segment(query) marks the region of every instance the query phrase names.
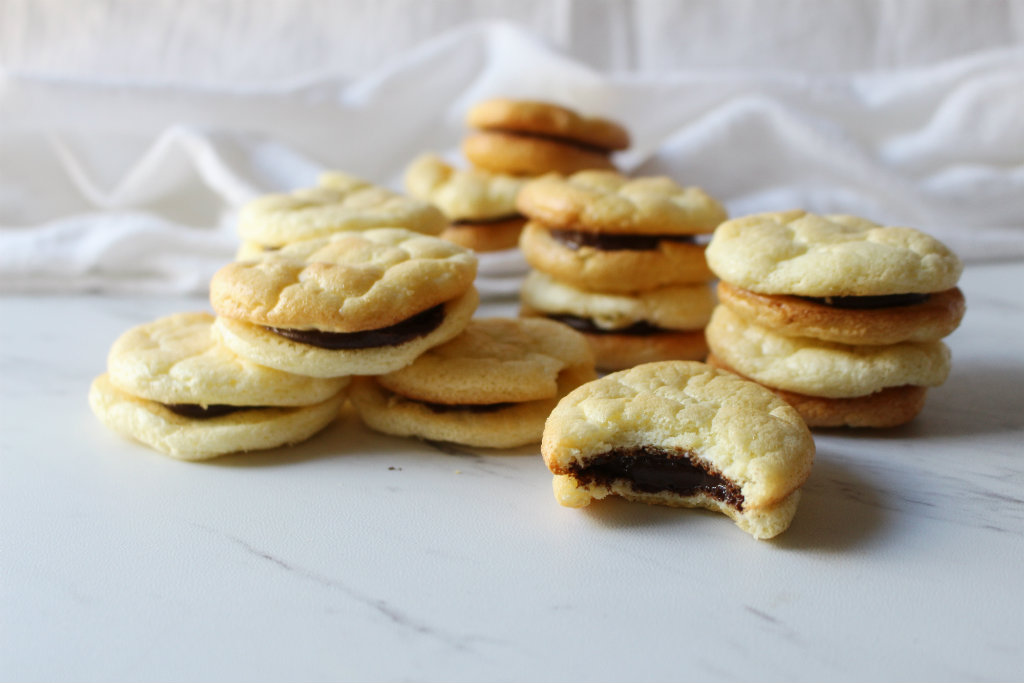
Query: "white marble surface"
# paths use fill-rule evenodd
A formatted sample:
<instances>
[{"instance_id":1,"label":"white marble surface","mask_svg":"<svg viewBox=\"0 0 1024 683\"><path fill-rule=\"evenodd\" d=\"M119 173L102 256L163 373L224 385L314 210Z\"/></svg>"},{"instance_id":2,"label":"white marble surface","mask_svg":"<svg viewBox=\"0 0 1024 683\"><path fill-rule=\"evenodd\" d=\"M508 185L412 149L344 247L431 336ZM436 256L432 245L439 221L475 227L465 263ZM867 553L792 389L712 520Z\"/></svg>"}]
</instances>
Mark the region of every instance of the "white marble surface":
<instances>
[{"instance_id":1,"label":"white marble surface","mask_svg":"<svg viewBox=\"0 0 1024 683\"><path fill-rule=\"evenodd\" d=\"M0 306L0 679L17 680L1010 680L1024 674L1024 424L1023 263L969 266L962 282L970 306L964 325L949 339L955 367L947 384L931 393L924 413L910 426L882 432L818 432L818 457L793 527L773 542L757 542L716 514L605 501L583 511L560 508L553 500L547 472L535 450L479 454L375 435L346 418L303 446L197 464L172 461L107 432L89 412L85 394L112 341L125 329L163 314L207 307L200 298L5 297Z\"/></svg>"}]
</instances>

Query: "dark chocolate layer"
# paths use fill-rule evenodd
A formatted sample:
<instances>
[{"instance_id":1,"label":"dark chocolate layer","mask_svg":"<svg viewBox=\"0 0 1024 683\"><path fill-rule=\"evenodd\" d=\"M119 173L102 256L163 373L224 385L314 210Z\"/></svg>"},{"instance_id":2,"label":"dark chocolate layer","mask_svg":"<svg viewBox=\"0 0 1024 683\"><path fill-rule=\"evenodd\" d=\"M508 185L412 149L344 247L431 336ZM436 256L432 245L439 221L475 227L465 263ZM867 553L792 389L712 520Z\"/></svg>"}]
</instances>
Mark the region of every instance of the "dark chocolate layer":
<instances>
[{"instance_id":1,"label":"dark chocolate layer","mask_svg":"<svg viewBox=\"0 0 1024 683\"><path fill-rule=\"evenodd\" d=\"M440 326L444 319L444 304L439 304L391 326L372 330L346 333L327 332L315 329L307 330L267 327L271 332L300 343L332 350L374 348L397 345L428 334Z\"/></svg>"},{"instance_id":2,"label":"dark chocolate layer","mask_svg":"<svg viewBox=\"0 0 1024 683\"><path fill-rule=\"evenodd\" d=\"M162 404L169 410L181 416L193 419L208 419L222 416L241 411L256 409L260 407L256 406L239 406L223 404L212 404L205 407L197 404Z\"/></svg>"},{"instance_id":3,"label":"dark chocolate layer","mask_svg":"<svg viewBox=\"0 0 1024 683\"><path fill-rule=\"evenodd\" d=\"M548 318L563 323L578 331L590 334L618 334L638 336L645 336L669 331L644 321L640 321L624 328L611 330L599 327L589 318L567 314L544 314Z\"/></svg>"},{"instance_id":4,"label":"dark chocolate layer","mask_svg":"<svg viewBox=\"0 0 1024 683\"><path fill-rule=\"evenodd\" d=\"M484 225L497 224L524 218L522 214L517 213L508 215L489 218L477 219L457 219L451 221L451 225L455 226L472 225Z\"/></svg>"},{"instance_id":5,"label":"dark chocolate layer","mask_svg":"<svg viewBox=\"0 0 1024 683\"><path fill-rule=\"evenodd\" d=\"M695 460L691 453L680 449L671 450L653 446L615 449L590 459L581 468L577 463L570 467L568 473L583 484L609 485L616 480L627 480L635 491L645 493L656 493L667 492L683 496L688 496L704 493L739 510L743 509L744 498L738 486Z\"/></svg>"},{"instance_id":6,"label":"dark chocolate layer","mask_svg":"<svg viewBox=\"0 0 1024 683\"><path fill-rule=\"evenodd\" d=\"M589 152L607 156L611 153L610 149L579 141L574 139L539 133L500 128L487 128L487 132L495 132L520 137L540 139L571 146Z\"/></svg>"},{"instance_id":7,"label":"dark chocolate layer","mask_svg":"<svg viewBox=\"0 0 1024 683\"><path fill-rule=\"evenodd\" d=\"M435 413L444 413L460 411L464 411L478 413L486 413L495 412L516 405L515 403L507 402L488 404L445 404L426 402L420 402Z\"/></svg>"},{"instance_id":8,"label":"dark chocolate layer","mask_svg":"<svg viewBox=\"0 0 1024 683\"><path fill-rule=\"evenodd\" d=\"M908 306L919 304L927 300L930 295L925 293L906 293L900 294L869 296L812 297L797 297L821 305L844 309L869 309Z\"/></svg>"},{"instance_id":9,"label":"dark chocolate layer","mask_svg":"<svg viewBox=\"0 0 1024 683\"><path fill-rule=\"evenodd\" d=\"M635 251L656 250L662 241L667 241L696 244L695 236L682 234L617 234L578 230L549 229L552 239L566 247L573 250L586 246L605 251L616 251L631 250Z\"/></svg>"}]
</instances>

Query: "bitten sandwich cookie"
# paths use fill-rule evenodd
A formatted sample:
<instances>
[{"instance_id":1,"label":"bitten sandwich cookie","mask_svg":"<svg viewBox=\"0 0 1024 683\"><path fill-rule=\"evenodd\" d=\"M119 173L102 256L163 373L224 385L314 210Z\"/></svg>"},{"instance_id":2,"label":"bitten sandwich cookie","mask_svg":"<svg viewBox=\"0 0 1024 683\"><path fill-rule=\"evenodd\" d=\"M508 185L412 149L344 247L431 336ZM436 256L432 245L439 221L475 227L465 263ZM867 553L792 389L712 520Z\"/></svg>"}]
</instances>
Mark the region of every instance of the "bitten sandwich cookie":
<instances>
[{"instance_id":1,"label":"bitten sandwich cookie","mask_svg":"<svg viewBox=\"0 0 1024 683\"><path fill-rule=\"evenodd\" d=\"M318 187L302 189L286 194L269 194L251 201L242 208L239 217L239 230L243 243L238 260L256 256L264 251L277 249L285 245L304 240L322 238L338 232L384 227L400 227L424 234L437 235L443 231L448 221L438 208L425 201L400 195L351 175L335 171L321 174Z\"/></svg>"},{"instance_id":2,"label":"bitten sandwich cookie","mask_svg":"<svg viewBox=\"0 0 1024 683\"><path fill-rule=\"evenodd\" d=\"M617 372L579 387L560 401L546 423L541 449L545 462L552 473L555 497L563 507L584 507L613 493L632 501L681 507L699 507L727 514L740 528L759 539L773 538L790 526L799 500L799 488L810 474L815 448L808 428L794 409L760 385L698 362L665 361Z\"/></svg>"},{"instance_id":3,"label":"bitten sandwich cookie","mask_svg":"<svg viewBox=\"0 0 1024 683\"><path fill-rule=\"evenodd\" d=\"M498 173L531 176L552 172L567 174L586 169L614 169L610 153L628 148L630 142L628 132L619 124L603 118L583 116L572 110L552 103L498 98L479 103L468 112L466 123L479 131L466 137L462 146L463 155L476 167Z\"/></svg>"},{"instance_id":4,"label":"bitten sandwich cookie","mask_svg":"<svg viewBox=\"0 0 1024 683\"><path fill-rule=\"evenodd\" d=\"M800 211L757 214L721 224L707 250L708 263L721 280L718 290L721 305L707 331L711 362L769 386L796 406L810 426L894 426L912 419L923 407L926 388L942 384L949 372L949 351L939 340L955 330L965 313L964 297L956 285L963 268L958 258L938 240L909 227L885 227L852 215L819 216Z\"/></svg>"},{"instance_id":5,"label":"bitten sandwich cookie","mask_svg":"<svg viewBox=\"0 0 1024 683\"><path fill-rule=\"evenodd\" d=\"M258 260L232 263L217 271L211 282L210 300L218 316L214 330L223 343L240 355L268 367L316 377L383 374L406 366L424 351L459 334L471 318L479 299L473 286L477 257L469 250L444 240L398 228L380 228L291 244Z\"/></svg>"},{"instance_id":6,"label":"bitten sandwich cookie","mask_svg":"<svg viewBox=\"0 0 1024 683\"><path fill-rule=\"evenodd\" d=\"M615 370L667 358L682 360L704 360L708 351L703 330L710 318L714 303L710 284L672 285L639 292L632 295L598 293L579 290L559 282L539 271L531 271L524 281L521 291L521 316L540 316L563 323L584 334L595 353L599 370Z\"/></svg>"},{"instance_id":7,"label":"bitten sandwich cookie","mask_svg":"<svg viewBox=\"0 0 1024 683\"><path fill-rule=\"evenodd\" d=\"M560 398L572 389L596 377L592 353L583 337L562 325L541 319L530 320L490 318L473 320L461 335L424 353L408 367L377 377L356 378L352 390L352 403L367 426L384 433L457 443L476 447L507 448L540 442L545 420Z\"/></svg>"},{"instance_id":8,"label":"bitten sandwich cookie","mask_svg":"<svg viewBox=\"0 0 1024 683\"><path fill-rule=\"evenodd\" d=\"M93 382L88 399L95 414L108 427L172 457L187 460L201 460L236 452L272 448L305 440L334 421L344 400L348 378L321 379L298 376L261 366L241 358L215 340L210 330L215 317L206 313L184 313L165 317L129 330L116 341L108 355L108 371Z\"/></svg>"},{"instance_id":9,"label":"bitten sandwich cookie","mask_svg":"<svg viewBox=\"0 0 1024 683\"><path fill-rule=\"evenodd\" d=\"M515 199L525 180L517 177L473 169L457 170L434 154L423 154L410 164L405 173L405 186L411 196L431 203L438 207L451 222L442 233L441 237L479 252L495 251L515 247L526 218L516 208Z\"/></svg>"},{"instance_id":10,"label":"bitten sandwich cookie","mask_svg":"<svg viewBox=\"0 0 1024 683\"><path fill-rule=\"evenodd\" d=\"M697 236L710 234L727 216L723 206L699 188L680 186L667 177L628 178L615 172L584 171L566 178L550 175L528 182L518 195L517 206L530 220L520 241L524 256L531 266L579 289L619 293L638 291L667 285L702 283L712 278L704 257L704 248Z\"/></svg>"}]
</instances>

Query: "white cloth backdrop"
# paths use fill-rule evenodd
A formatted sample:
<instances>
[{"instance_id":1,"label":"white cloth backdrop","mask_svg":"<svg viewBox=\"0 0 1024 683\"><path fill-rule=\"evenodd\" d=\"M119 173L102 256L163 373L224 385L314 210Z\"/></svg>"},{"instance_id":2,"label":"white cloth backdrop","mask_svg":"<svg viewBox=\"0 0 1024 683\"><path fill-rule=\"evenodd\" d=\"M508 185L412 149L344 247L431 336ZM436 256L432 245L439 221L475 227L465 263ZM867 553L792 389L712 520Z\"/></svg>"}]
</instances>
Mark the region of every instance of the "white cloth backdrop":
<instances>
[{"instance_id":1,"label":"white cloth backdrop","mask_svg":"<svg viewBox=\"0 0 1024 683\"><path fill-rule=\"evenodd\" d=\"M199 292L238 246L235 223L238 206L259 194L311 185L320 170L337 167L399 190L403 167L417 153L433 149L458 162L464 112L474 101L498 95L549 99L624 122L633 134L634 146L618 158L624 170L638 174L669 174L682 183L700 185L723 200L732 214L799 207L819 212L852 212L881 222L916 226L943 239L967 260L1024 258L1024 46L1014 41L916 64L855 70L706 65L665 69L605 69L567 55L516 23L486 21L463 25L404 51L360 76L324 73L296 80L197 79L191 86L176 78L133 79L130 68L114 80L42 67L34 55L6 47L7 65L0 81L0 292L118 291ZM522 262L495 256L482 263L484 293L508 293Z\"/></svg>"}]
</instances>

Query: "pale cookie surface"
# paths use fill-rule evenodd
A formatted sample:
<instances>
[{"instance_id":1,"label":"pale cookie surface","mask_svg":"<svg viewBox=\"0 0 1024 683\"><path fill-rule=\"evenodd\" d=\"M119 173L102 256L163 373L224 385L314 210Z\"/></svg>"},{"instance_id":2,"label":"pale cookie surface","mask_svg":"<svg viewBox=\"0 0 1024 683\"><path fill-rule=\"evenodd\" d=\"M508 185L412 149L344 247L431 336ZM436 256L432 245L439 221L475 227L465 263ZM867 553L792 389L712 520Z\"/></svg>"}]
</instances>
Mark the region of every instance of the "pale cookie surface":
<instances>
[{"instance_id":1,"label":"pale cookie surface","mask_svg":"<svg viewBox=\"0 0 1024 683\"><path fill-rule=\"evenodd\" d=\"M628 131L620 125L606 118L584 116L569 108L549 102L495 98L475 104L467 113L466 122L471 128L509 130L550 136L572 140L610 150L626 149L630 143Z\"/></svg>"},{"instance_id":2,"label":"pale cookie surface","mask_svg":"<svg viewBox=\"0 0 1024 683\"><path fill-rule=\"evenodd\" d=\"M231 453L272 448L305 440L324 428L336 418L345 399L344 391L319 403L298 407L243 410L218 417L203 419L194 419L175 414L160 403L138 397L116 388L105 374L97 378L90 387L89 401L94 414L109 428L169 456L184 460L203 460Z\"/></svg>"},{"instance_id":3,"label":"pale cookie surface","mask_svg":"<svg viewBox=\"0 0 1024 683\"><path fill-rule=\"evenodd\" d=\"M207 312L174 314L130 329L115 341L108 355L108 373L111 384L132 395L166 404L194 404L204 406L215 404L246 406L299 406L320 403L338 394L348 382L347 378L316 379L283 372L248 361L218 342L212 334L213 316Z\"/></svg>"},{"instance_id":4,"label":"pale cookie surface","mask_svg":"<svg viewBox=\"0 0 1024 683\"><path fill-rule=\"evenodd\" d=\"M884 227L861 218L843 215L819 216L799 210L748 216L723 223L716 231L706 253L711 270L723 281L763 294L787 294L816 297L837 296L873 296L944 291L955 287L962 270L962 263L944 244L924 233L908 227Z\"/></svg>"},{"instance_id":5,"label":"pale cookie surface","mask_svg":"<svg viewBox=\"0 0 1024 683\"><path fill-rule=\"evenodd\" d=\"M555 475L573 475L601 456L645 448L684 455L695 465L726 480L740 491L742 502L727 506L740 516L756 511L777 510L808 476L813 462L814 444L809 431L795 410L762 386L698 362L672 361L647 364L611 374L578 388L561 400L546 423L541 450L546 464ZM589 501L569 498L565 483L555 478L556 493L561 488L560 503L576 507ZM686 506L688 497L659 491L675 504ZM602 495L590 486L578 487L580 496Z\"/></svg>"},{"instance_id":6,"label":"pale cookie surface","mask_svg":"<svg viewBox=\"0 0 1024 683\"><path fill-rule=\"evenodd\" d=\"M337 182L287 193L265 195L245 204L239 215L239 232L243 240L267 246L280 246L303 240L325 237L336 232L362 230L379 227L402 227L419 233L437 235L443 230L448 221L440 210L427 202L397 194L386 189L346 175L336 173L326 177L335 177Z\"/></svg>"},{"instance_id":7,"label":"pale cookie surface","mask_svg":"<svg viewBox=\"0 0 1024 683\"><path fill-rule=\"evenodd\" d=\"M865 396L846 398L828 398L808 395L765 386L795 408L809 427L859 427L884 428L902 425L913 419L924 407L927 389L919 386L904 385L885 389ZM706 358L709 365L740 374L719 359L713 353Z\"/></svg>"},{"instance_id":8,"label":"pale cookie surface","mask_svg":"<svg viewBox=\"0 0 1024 683\"><path fill-rule=\"evenodd\" d=\"M414 400L443 404L486 404L529 401L554 397L558 392L558 377L565 369L572 366L593 366L593 357L585 339L579 334L556 322L540 319L485 318L472 320L459 336L424 353L409 366L376 378L383 387Z\"/></svg>"},{"instance_id":9,"label":"pale cookie surface","mask_svg":"<svg viewBox=\"0 0 1024 683\"><path fill-rule=\"evenodd\" d=\"M921 342L937 341L953 332L958 326L965 312L965 302L962 292L958 288L930 294L925 301L911 305L869 309L847 309L834 307L793 296L760 294L723 282L717 284L718 299L735 313L748 321L771 329L780 335L808 337L848 344L886 345L908 341Z\"/></svg>"},{"instance_id":10,"label":"pale cookie surface","mask_svg":"<svg viewBox=\"0 0 1024 683\"><path fill-rule=\"evenodd\" d=\"M551 228L574 229L621 234L702 234L711 232L728 217L724 207L700 188L681 186L666 176L630 178L613 171L581 171L566 178L555 175L548 175L531 181L524 186L517 197L517 205L523 214Z\"/></svg>"},{"instance_id":11,"label":"pale cookie surface","mask_svg":"<svg viewBox=\"0 0 1024 683\"><path fill-rule=\"evenodd\" d=\"M312 329L334 332L351 332L385 328L434 306L458 298L470 288L476 274L477 258L471 251L447 241L398 228L380 228L361 232L336 234L328 238L299 242L269 253L260 260L231 263L220 269L212 278L209 295L215 311L221 316L277 328Z\"/></svg>"},{"instance_id":12,"label":"pale cookie surface","mask_svg":"<svg viewBox=\"0 0 1024 683\"><path fill-rule=\"evenodd\" d=\"M710 350L726 364L741 374L767 386L809 395L832 398L847 398L868 395L889 387L908 385L932 387L942 384L947 378L950 368L950 352L942 342L908 342L882 346L848 345L802 337L788 337L742 319L725 306L717 306L705 331Z\"/></svg>"},{"instance_id":13,"label":"pale cookie surface","mask_svg":"<svg viewBox=\"0 0 1024 683\"><path fill-rule=\"evenodd\" d=\"M514 200L526 179L508 175L491 173L475 169L459 170L448 164L435 154L425 154L416 158L406 169L404 180L407 191L414 197L434 204L451 220L486 220L519 216Z\"/></svg>"},{"instance_id":14,"label":"pale cookie surface","mask_svg":"<svg viewBox=\"0 0 1024 683\"><path fill-rule=\"evenodd\" d=\"M496 173L526 176L536 176L548 173L570 174L587 169L614 169L614 165L606 152L578 146L572 143L522 134L499 132L481 132L465 136L461 146L462 153L475 167Z\"/></svg>"},{"instance_id":15,"label":"pale cookie surface","mask_svg":"<svg viewBox=\"0 0 1024 683\"><path fill-rule=\"evenodd\" d=\"M597 377L592 365L583 364L569 367L559 374L557 394L549 398L503 404L495 409L476 410L471 407L443 409L393 393L381 386L375 378L359 378L353 382L352 403L362 420L374 430L399 436L407 436L488 448L511 448L539 442L548 416L560 398L574 388Z\"/></svg>"},{"instance_id":16,"label":"pale cookie surface","mask_svg":"<svg viewBox=\"0 0 1024 683\"><path fill-rule=\"evenodd\" d=\"M556 240L545 226L531 221L523 229L520 239L520 247L524 257L532 267L578 289L611 293L639 292L669 285L705 283L713 278L704 258L704 245L675 242L664 240L658 242L656 249L629 250L605 250L586 245L573 249Z\"/></svg>"},{"instance_id":17,"label":"pale cookie surface","mask_svg":"<svg viewBox=\"0 0 1024 683\"><path fill-rule=\"evenodd\" d=\"M444 304L443 315L440 325L431 331L398 344L349 349L328 349L294 341L271 331L264 326L225 317L218 317L213 328L218 339L240 356L247 358L256 363L287 372L314 377L337 377L351 375L375 375L391 372L407 365L426 350L451 339L460 333L469 322L479 302L477 290L471 287L468 292Z\"/></svg>"},{"instance_id":18,"label":"pale cookie surface","mask_svg":"<svg viewBox=\"0 0 1024 683\"><path fill-rule=\"evenodd\" d=\"M540 271L531 271L524 281L521 291L521 301L531 308L547 314L567 314L586 318L604 331L615 331L643 322L668 330L702 330L710 318L714 303L711 287L707 284L668 286L627 295L588 292L563 284Z\"/></svg>"}]
</instances>

